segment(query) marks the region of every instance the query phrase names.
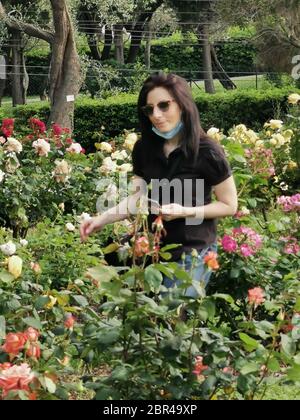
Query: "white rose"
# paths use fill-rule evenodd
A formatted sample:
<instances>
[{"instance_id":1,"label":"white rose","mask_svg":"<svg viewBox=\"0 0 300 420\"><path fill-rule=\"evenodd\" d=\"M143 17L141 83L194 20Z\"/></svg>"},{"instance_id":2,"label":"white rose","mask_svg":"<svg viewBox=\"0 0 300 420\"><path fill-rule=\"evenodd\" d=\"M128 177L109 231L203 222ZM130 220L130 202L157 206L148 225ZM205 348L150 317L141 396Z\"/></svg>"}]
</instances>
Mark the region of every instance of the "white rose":
<instances>
[{"instance_id":1,"label":"white rose","mask_svg":"<svg viewBox=\"0 0 300 420\"><path fill-rule=\"evenodd\" d=\"M52 174L56 181L56 182L61 183L59 182L64 183L70 178L70 176L72 169L69 165L67 161L63 160L62 161L56 160L55 162L56 166ZM64 211L64 206L63 207L59 207Z\"/></svg>"},{"instance_id":2,"label":"white rose","mask_svg":"<svg viewBox=\"0 0 300 420\"><path fill-rule=\"evenodd\" d=\"M133 168L131 164L127 163L125 163L121 165L118 168L118 170L121 172L128 172L132 171Z\"/></svg>"},{"instance_id":3,"label":"white rose","mask_svg":"<svg viewBox=\"0 0 300 420\"><path fill-rule=\"evenodd\" d=\"M133 150L135 144L138 139L138 137L136 133L131 133L126 136L124 144L124 147L131 151Z\"/></svg>"},{"instance_id":4,"label":"white rose","mask_svg":"<svg viewBox=\"0 0 300 420\"><path fill-rule=\"evenodd\" d=\"M111 154L111 158L117 160L124 160L128 158L128 155L126 151L124 150L120 150L122 151L117 151Z\"/></svg>"},{"instance_id":5,"label":"white rose","mask_svg":"<svg viewBox=\"0 0 300 420\"><path fill-rule=\"evenodd\" d=\"M72 143L72 145L68 148L66 150L67 152L75 154L80 154L82 151L83 150L81 145L78 143Z\"/></svg>"},{"instance_id":6,"label":"white rose","mask_svg":"<svg viewBox=\"0 0 300 420\"><path fill-rule=\"evenodd\" d=\"M16 250L16 246L13 242L9 241L9 242L0 246L0 251L1 249L2 253L8 256L15 254Z\"/></svg>"},{"instance_id":7,"label":"white rose","mask_svg":"<svg viewBox=\"0 0 300 420\"><path fill-rule=\"evenodd\" d=\"M219 129L215 127L211 127L207 132L208 136L215 140L215 141L220 142L224 136L220 131Z\"/></svg>"},{"instance_id":8,"label":"white rose","mask_svg":"<svg viewBox=\"0 0 300 420\"><path fill-rule=\"evenodd\" d=\"M34 141L32 145L33 149L34 147L36 151L39 156L46 156L47 158L49 151L50 153L50 145L46 140L42 139L37 139L39 140Z\"/></svg>"},{"instance_id":9,"label":"white rose","mask_svg":"<svg viewBox=\"0 0 300 420\"><path fill-rule=\"evenodd\" d=\"M101 142L99 148L99 150L103 151L101 152L111 153L112 151L112 147L109 143L105 142Z\"/></svg>"},{"instance_id":10,"label":"white rose","mask_svg":"<svg viewBox=\"0 0 300 420\"><path fill-rule=\"evenodd\" d=\"M108 157L104 159L102 163L103 163L99 170L103 173L116 172L117 166L116 162L114 161L112 161L111 157Z\"/></svg>"},{"instance_id":11,"label":"white rose","mask_svg":"<svg viewBox=\"0 0 300 420\"><path fill-rule=\"evenodd\" d=\"M23 149L23 147L21 143L17 140L11 137L10 136L7 140L7 141L4 146L4 147L7 152L11 152L20 153Z\"/></svg>"},{"instance_id":12,"label":"white rose","mask_svg":"<svg viewBox=\"0 0 300 420\"><path fill-rule=\"evenodd\" d=\"M92 217L91 218L90 214L83 212L78 218L79 222L83 222L91 219Z\"/></svg>"},{"instance_id":13,"label":"white rose","mask_svg":"<svg viewBox=\"0 0 300 420\"><path fill-rule=\"evenodd\" d=\"M281 134L277 133L272 136L272 138L276 140L278 148L279 147L284 145L286 141L284 137ZM271 140L270 141L271 143Z\"/></svg>"},{"instance_id":14,"label":"white rose","mask_svg":"<svg viewBox=\"0 0 300 420\"><path fill-rule=\"evenodd\" d=\"M264 144L265 143L261 140L257 140L259 141L256 141L255 146L257 148L261 148Z\"/></svg>"},{"instance_id":15,"label":"white rose","mask_svg":"<svg viewBox=\"0 0 300 420\"><path fill-rule=\"evenodd\" d=\"M25 247L26 246L28 245L28 241L25 239L21 239L20 242L21 246Z\"/></svg>"},{"instance_id":16,"label":"white rose","mask_svg":"<svg viewBox=\"0 0 300 420\"><path fill-rule=\"evenodd\" d=\"M269 124L270 128L274 130L279 129L281 129L283 125L283 121L281 120L270 120Z\"/></svg>"},{"instance_id":17,"label":"white rose","mask_svg":"<svg viewBox=\"0 0 300 420\"><path fill-rule=\"evenodd\" d=\"M291 94L288 98L288 102L291 104L295 105L299 103L300 101L300 95L295 93L296 94Z\"/></svg>"},{"instance_id":18,"label":"white rose","mask_svg":"<svg viewBox=\"0 0 300 420\"><path fill-rule=\"evenodd\" d=\"M73 282L78 286L84 286L84 282L80 279L77 279Z\"/></svg>"},{"instance_id":19,"label":"white rose","mask_svg":"<svg viewBox=\"0 0 300 420\"><path fill-rule=\"evenodd\" d=\"M67 223L66 225L66 229L70 232L74 232L76 230L75 226L71 223Z\"/></svg>"}]
</instances>

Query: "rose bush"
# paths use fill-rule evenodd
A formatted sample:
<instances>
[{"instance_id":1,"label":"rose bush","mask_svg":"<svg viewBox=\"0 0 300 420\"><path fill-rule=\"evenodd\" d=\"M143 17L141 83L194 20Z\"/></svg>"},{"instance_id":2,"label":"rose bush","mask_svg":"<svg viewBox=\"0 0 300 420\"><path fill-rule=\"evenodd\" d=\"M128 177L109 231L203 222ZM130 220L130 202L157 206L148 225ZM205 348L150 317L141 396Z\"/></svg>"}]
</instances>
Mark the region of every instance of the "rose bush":
<instances>
[{"instance_id":1,"label":"rose bush","mask_svg":"<svg viewBox=\"0 0 300 420\"><path fill-rule=\"evenodd\" d=\"M219 226L218 256L210 252L205 259L206 269L214 272L207 292L198 285L199 299L185 297L185 291L193 282L192 268L189 274L169 260L171 245L161 248L161 239L165 233L162 219L158 217L152 226L147 226L147 217L142 212L133 220L118 223L91 237L84 244L80 243L78 228L79 222L107 205L113 205L121 199L119 174L131 173L130 153L137 138L135 133L126 132L116 138L96 144L97 152L85 156L80 145L72 141L67 131L54 124L49 132L41 121L32 118L28 132L15 133L13 120L4 120L1 127L0 148L0 369L0 399L66 399L71 398L124 399L261 399L267 387L274 384L300 384L299 342L300 337L299 240L299 206L297 146L299 135L299 97L290 95L291 111L286 119L268 121L260 132L255 132L242 125L236 125L226 137L217 127L210 130L210 135L222 144L234 171L239 193L239 209L235 217L223 219ZM183 284L169 291L162 284L162 275L179 277ZM109 266L106 260L116 250L120 258L119 266ZM122 234L130 232L132 237L126 244L122 240ZM198 258L194 250L193 262ZM108 236L113 243L107 244Z\"/></svg>"}]
</instances>

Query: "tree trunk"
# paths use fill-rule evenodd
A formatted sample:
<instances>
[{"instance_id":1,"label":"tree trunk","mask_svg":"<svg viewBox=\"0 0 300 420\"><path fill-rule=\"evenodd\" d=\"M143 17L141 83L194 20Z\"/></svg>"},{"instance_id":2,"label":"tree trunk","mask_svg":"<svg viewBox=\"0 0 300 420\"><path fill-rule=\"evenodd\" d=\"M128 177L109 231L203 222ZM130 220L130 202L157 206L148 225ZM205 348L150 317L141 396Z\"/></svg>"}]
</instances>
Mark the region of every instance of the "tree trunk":
<instances>
[{"instance_id":1,"label":"tree trunk","mask_svg":"<svg viewBox=\"0 0 300 420\"><path fill-rule=\"evenodd\" d=\"M129 51L127 59L127 63L135 63L141 44L144 32L145 29L151 20L154 13L162 4L164 0L156 0L156 1L148 5L148 10L140 14L137 19L137 22L131 32L131 42Z\"/></svg>"},{"instance_id":2,"label":"tree trunk","mask_svg":"<svg viewBox=\"0 0 300 420\"><path fill-rule=\"evenodd\" d=\"M202 25L198 30L198 38L200 45L202 45L203 68L203 76L205 88L205 92L213 94L215 90L213 79L212 63L211 52L211 46L209 41L207 29L207 25Z\"/></svg>"},{"instance_id":3,"label":"tree trunk","mask_svg":"<svg viewBox=\"0 0 300 420\"><path fill-rule=\"evenodd\" d=\"M91 55L94 60L100 61L101 59L101 54L98 45L98 39L97 34L92 34L94 35L87 35L87 40L91 53Z\"/></svg>"},{"instance_id":4,"label":"tree trunk","mask_svg":"<svg viewBox=\"0 0 300 420\"><path fill-rule=\"evenodd\" d=\"M115 54L115 59L118 63L123 64L124 64L124 54L123 35L123 24L117 24L115 25L114 26L114 34Z\"/></svg>"},{"instance_id":5,"label":"tree trunk","mask_svg":"<svg viewBox=\"0 0 300 420\"><path fill-rule=\"evenodd\" d=\"M215 76L220 82L225 89L230 90L237 89L237 87L226 72L219 61L217 56L216 51L213 45L211 45L211 56L212 60L213 72Z\"/></svg>"},{"instance_id":6,"label":"tree trunk","mask_svg":"<svg viewBox=\"0 0 300 420\"><path fill-rule=\"evenodd\" d=\"M127 60L127 63L134 63L136 60L140 47L142 40L146 22L141 22L143 23L137 23L134 28L134 29L131 33L131 42Z\"/></svg>"},{"instance_id":7,"label":"tree trunk","mask_svg":"<svg viewBox=\"0 0 300 420\"><path fill-rule=\"evenodd\" d=\"M99 61L101 60L101 56L100 51L98 45L98 36L100 36L102 28L98 24L97 13L95 13L87 7L86 3L81 3L79 7L78 16L78 20L83 22L82 27L79 23L79 31L80 31L86 34L87 40L91 53L92 59Z\"/></svg>"},{"instance_id":8,"label":"tree trunk","mask_svg":"<svg viewBox=\"0 0 300 420\"><path fill-rule=\"evenodd\" d=\"M65 2L60 0L51 0L55 30L54 41L52 44L52 55L50 67L50 87L49 96L51 104L51 110L48 125L54 122L73 131L74 125L74 101L79 91L81 82L80 63L76 48L73 29L69 13Z\"/></svg>"},{"instance_id":9,"label":"tree trunk","mask_svg":"<svg viewBox=\"0 0 300 420\"><path fill-rule=\"evenodd\" d=\"M101 59L102 61L105 60L109 59L113 40L112 32L111 28L107 28L106 26L105 30L104 43L104 47L102 52Z\"/></svg>"},{"instance_id":10,"label":"tree trunk","mask_svg":"<svg viewBox=\"0 0 300 420\"><path fill-rule=\"evenodd\" d=\"M22 105L26 104L26 93L28 86L28 82L27 80L28 76L26 70L22 42L22 35L21 31L11 29L10 32L11 36L12 48L12 63L11 72L12 94L12 98L13 106Z\"/></svg>"},{"instance_id":11,"label":"tree trunk","mask_svg":"<svg viewBox=\"0 0 300 420\"><path fill-rule=\"evenodd\" d=\"M17 19L11 19L6 13L1 1L0 2L0 18L7 26L11 30L24 32L28 35L41 39L49 43L52 48L52 53L50 66L49 83L50 87L49 94L51 105L50 117L47 125L55 122L62 126L73 130L74 108L74 100L79 91L82 80L81 81L80 63L76 47L72 22L69 14L66 0L50 0L52 11L54 28L54 32L49 31Z\"/></svg>"}]
</instances>

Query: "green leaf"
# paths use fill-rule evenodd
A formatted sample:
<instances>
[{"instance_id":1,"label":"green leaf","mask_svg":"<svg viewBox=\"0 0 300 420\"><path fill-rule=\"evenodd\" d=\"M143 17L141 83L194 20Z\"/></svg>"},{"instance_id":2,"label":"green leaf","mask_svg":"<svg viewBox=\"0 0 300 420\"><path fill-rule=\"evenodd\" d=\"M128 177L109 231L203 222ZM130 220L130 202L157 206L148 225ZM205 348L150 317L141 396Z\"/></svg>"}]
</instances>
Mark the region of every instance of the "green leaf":
<instances>
[{"instance_id":1,"label":"green leaf","mask_svg":"<svg viewBox=\"0 0 300 420\"><path fill-rule=\"evenodd\" d=\"M300 365L296 365L296 363L292 368L287 370L287 375L289 379L296 382L300 382Z\"/></svg>"},{"instance_id":2,"label":"green leaf","mask_svg":"<svg viewBox=\"0 0 300 420\"><path fill-rule=\"evenodd\" d=\"M296 344L293 340L292 338L287 335L281 334L281 346L282 350L288 357L292 357L295 354L296 350Z\"/></svg>"},{"instance_id":3,"label":"green leaf","mask_svg":"<svg viewBox=\"0 0 300 420\"><path fill-rule=\"evenodd\" d=\"M56 386L54 382L49 377L45 376L41 378L40 377L42 384L46 390L52 394L54 394L56 390Z\"/></svg>"},{"instance_id":4,"label":"green leaf","mask_svg":"<svg viewBox=\"0 0 300 420\"><path fill-rule=\"evenodd\" d=\"M100 266L94 267L87 270L87 276L97 281L101 284L101 282L108 282L118 275L117 272L114 267L101 265Z\"/></svg>"},{"instance_id":5,"label":"green leaf","mask_svg":"<svg viewBox=\"0 0 300 420\"><path fill-rule=\"evenodd\" d=\"M270 371L275 372L279 372L280 370L280 365L277 359L276 358L272 358L268 361L267 366L267 367Z\"/></svg>"},{"instance_id":6,"label":"green leaf","mask_svg":"<svg viewBox=\"0 0 300 420\"><path fill-rule=\"evenodd\" d=\"M44 308L44 306L50 302L50 298L47 296L41 296L35 301L34 306L37 310L40 310Z\"/></svg>"},{"instance_id":7,"label":"green leaf","mask_svg":"<svg viewBox=\"0 0 300 420\"><path fill-rule=\"evenodd\" d=\"M102 330L97 336L97 342L101 344L107 344L105 345L116 343L119 338L119 331L113 329L108 331Z\"/></svg>"},{"instance_id":8,"label":"green leaf","mask_svg":"<svg viewBox=\"0 0 300 420\"><path fill-rule=\"evenodd\" d=\"M234 299L228 294L217 293L211 296L213 297L222 299L231 304L234 303Z\"/></svg>"},{"instance_id":9,"label":"green leaf","mask_svg":"<svg viewBox=\"0 0 300 420\"><path fill-rule=\"evenodd\" d=\"M149 288L150 291L154 292L158 290L161 284L163 278L161 272L153 267L154 266L150 266L145 269L144 279L145 277L145 282L148 284Z\"/></svg>"},{"instance_id":10,"label":"green leaf","mask_svg":"<svg viewBox=\"0 0 300 420\"><path fill-rule=\"evenodd\" d=\"M167 252L160 252L159 254L161 258L163 258L165 260L170 260L172 258L172 254Z\"/></svg>"},{"instance_id":11,"label":"green leaf","mask_svg":"<svg viewBox=\"0 0 300 420\"><path fill-rule=\"evenodd\" d=\"M108 254L114 252L118 250L120 246L118 246L120 245L116 243L112 243L110 244L106 247L103 249L102 250L104 254Z\"/></svg>"},{"instance_id":12,"label":"green leaf","mask_svg":"<svg viewBox=\"0 0 300 420\"><path fill-rule=\"evenodd\" d=\"M253 362L248 362L250 363L247 363L241 368L240 373L243 375L247 375L247 374L259 371L260 367L257 363Z\"/></svg>"},{"instance_id":13,"label":"green leaf","mask_svg":"<svg viewBox=\"0 0 300 420\"><path fill-rule=\"evenodd\" d=\"M206 321L207 319L212 320L214 319L215 313L215 302L210 299L206 299L202 301L197 311L197 312L199 316L202 321Z\"/></svg>"},{"instance_id":14,"label":"green leaf","mask_svg":"<svg viewBox=\"0 0 300 420\"><path fill-rule=\"evenodd\" d=\"M229 275L231 279L238 278L240 274L240 272L241 270L237 268L233 268L230 270L230 274Z\"/></svg>"},{"instance_id":15,"label":"green leaf","mask_svg":"<svg viewBox=\"0 0 300 420\"><path fill-rule=\"evenodd\" d=\"M128 369L125 368L127 367L122 366L118 366L113 370L111 374L111 378L118 381L127 381L128 379Z\"/></svg>"},{"instance_id":16,"label":"green leaf","mask_svg":"<svg viewBox=\"0 0 300 420\"><path fill-rule=\"evenodd\" d=\"M6 335L6 321L4 316L0 316L0 339L5 339Z\"/></svg>"},{"instance_id":17,"label":"green leaf","mask_svg":"<svg viewBox=\"0 0 300 420\"><path fill-rule=\"evenodd\" d=\"M42 325L40 321L32 317L28 317L23 319L23 322L29 326L34 328L38 330L42 330Z\"/></svg>"},{"instance_id":18,"label":"green leaf","mask_svg":"<svg viewBox=\"0 0 300 420\"><path fill-rule=\"evenodd\" d=\"M256 208L257 204L257 200L254 198L247 198L248 205L252 208Z\"/></svg>"},{"instance_id":19,"label":"green leaf","mask_svg":"<svg viewBox=\"0 0 300 420\"><path fill-rule=\"evenodd\" d=\"M300 297L297 297L296 302L294 307L294 311L297 312L299 312L300 310Z\"/></svg>"},{"instance_id":20,"label":"green leaf","mask_svg":"<svg viewBox=\"0 0 300 420\"><path fill-rule=\"evenodd\" d=\"M241 340L242 340L244 344L244 348L248 351L250 352L258 348L259 344L257 341L246 334L244 333L239 333L239 336Z\"/></svg>"},{"instance_id":21,"label":"green leaf","mask_svg":"<svg viewBox=\"0 0 300 420\"><path fill-rule=\"evenodd\" d=\"M72 296L73 298L80 306L85 307L89 305L88 301L87 300L84 296L80 295L74 295Z\"/></svg>"},{"instance_id":22,"label":"green leaf","mask_svg":"<svg viewBox=\"0 0 300 420\"><path fill-rule=\"evenodd\" d=\"M176 271L175 269L175 277L176 277L180 280L186 281L190 283L191 283L191 278L189 274L184 270L180 268L179 267Z\"/></svg>"},{"instance_id":23,"label":"green leaf","mask_svg":"<svg viewBox=\"0 0 300 420\"><path fill-rule=\"evenodd\" d=\"M244 156L236 154L235 154L231 157L236 161L241 163L245 163L247 162Z\"/></svg>"},{"instance_id":24,"label":"green leaf","mask_svg":"<svg viewBox=\"0 0 300 420\"><path fill-rule=\"evenodd\" d=\"M171 245L167 245L161 248L161 251L164 252L168 251L172 249L178 248L178 247L182 245L180 244L169 244Z\"/></svg>"},{"instance_id":25,"label":"green leaf","mask_svg":"<svg viewBox=\"0 0 300 420\"><path fill-rule=\"evenodd\" d=\"M154 264L153 267L158 270L166 276L172 279L173 277L173 271L172 271L168 268L165 266L161 264Z\"/></svg>"},{"instance_id":26,"label":"green leaf","mask_svg":"<svg viewBox=\"0 0 300 420\"><path fill-rule=\"evenodd\" d=\"M2 281L4 283L8 284L14 281L14 276L5 270L1 270L3 271L0 271L0 281Z\"/></svg>"}]
</instances>

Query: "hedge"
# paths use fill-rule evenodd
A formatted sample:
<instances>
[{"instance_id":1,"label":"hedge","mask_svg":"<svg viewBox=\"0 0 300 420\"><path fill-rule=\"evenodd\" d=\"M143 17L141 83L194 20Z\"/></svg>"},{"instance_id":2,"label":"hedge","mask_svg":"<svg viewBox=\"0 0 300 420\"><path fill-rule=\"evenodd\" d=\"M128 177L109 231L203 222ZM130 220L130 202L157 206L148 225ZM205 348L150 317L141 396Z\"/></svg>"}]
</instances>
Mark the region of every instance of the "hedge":
<instances>
[{"instance_id":1,"label":"hedge","mask_svg":"<svg viewBox=\"0 0 300 420\"><path fill-rule=\"evenodd\" d=\"M220 93L213 95L203 93L195 97L201 119L202 125L206 130L213 126L227 130L237 124L243 123L254 129L259 129L268 119L282 117L287 110L287 95L298 90L289 88L273 89L263 91L250 90L246 91L235 91ZM100 139L97 134L101 131L101 126L105 127L104 132L105 138L117 135L125 129L138 128L136 105L137 95L122 94L105 100L77 99L75 109L75 124L74 137L88 150L92 150L93 144ZM34 116L46 121L49 114L49 106L42 104L31 104L24 106L19 106L15 108L0 108L0 117L14 117L16 121L16 126L25 125L28 119Z\"/></svg>"},{"instance_id":2,"label":"hedge","mask_svg":"<svg viewBox=\"0 0 300 420\"><path fill-rule=\"evenodd\" d=\"M201 79L201 74L198 70L202 68L202 54L201 49L195 40L187 41L183 39L174 44L171 36L170 41L166 41L161 44L154 44L151 48L151 69L168 69L171 71L175 71L182 76L189 79ZM254 63L256 55L256 48L246 39L240 40L235 38L233 42L229 41L222 41L216 44L215 48L219 59L223 67L232 77L240 75L240 72L252 73L256 70ZM27 70L30 76L29 81L28 95L40 95L47 84L48 75L47 75L50 62L50 55L46 52L37 54L34 50L26 55ZM138 56L138 62L144 63L145 48L142 44ZM11 87L8 82L4 95L11 96ZM124 53L126 58L128 52L128 48L126 45ZM113 56L113 47L111 53Z\"/></svg>"}]
</instances>

